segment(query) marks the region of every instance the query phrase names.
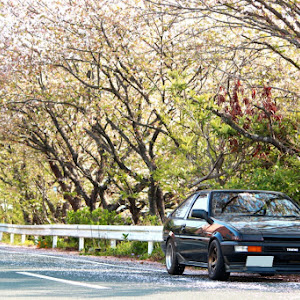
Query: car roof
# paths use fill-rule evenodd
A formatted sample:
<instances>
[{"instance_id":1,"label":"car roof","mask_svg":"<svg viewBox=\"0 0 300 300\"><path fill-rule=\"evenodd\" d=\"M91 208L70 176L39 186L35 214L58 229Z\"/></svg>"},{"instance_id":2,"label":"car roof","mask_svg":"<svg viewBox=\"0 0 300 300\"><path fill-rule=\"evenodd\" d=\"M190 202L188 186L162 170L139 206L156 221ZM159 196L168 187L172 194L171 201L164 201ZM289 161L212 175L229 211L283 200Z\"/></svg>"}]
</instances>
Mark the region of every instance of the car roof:
<instances>
[{"instance_id":1,"label":"car roof","mask_svg":"<svg viewBox=\"0 0 300 300\"><path fill-rule=\"evenodd\" d=\"M226 193L231 192L238 192L238 193L242 192L259 193L265 193L280 194L280 195L284 194L284 193L276 191L264 190L260 190L242 189L209 189L205 190L197 190L196 193L207 192L207 193L216 192L222 192Z\"/></svg>"}]
</instances>

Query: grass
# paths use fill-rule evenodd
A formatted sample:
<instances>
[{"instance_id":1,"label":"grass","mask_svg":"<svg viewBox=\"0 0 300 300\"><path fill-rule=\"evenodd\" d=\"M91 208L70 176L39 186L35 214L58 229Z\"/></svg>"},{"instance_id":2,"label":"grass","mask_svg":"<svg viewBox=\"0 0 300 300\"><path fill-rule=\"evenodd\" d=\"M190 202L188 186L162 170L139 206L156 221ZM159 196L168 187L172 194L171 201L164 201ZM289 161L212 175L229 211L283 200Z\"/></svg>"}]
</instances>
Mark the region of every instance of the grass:
<instances>
[{"instance_id":1,"label":"grass","mask_svg":"<svg viewBox=\"0 0 300 300\"><path fill-rule=\"evenodd\" d=\"M21 239L21 235L14 235L14 241L13 245L18 245L31 246L35 245L34 238L35 237L29 237L29 239L28 240L28 236L24 243L22 243ZM10 233L3 233L2 237L2 241L1 242L8 244L10 244Z\"/></svg>"},{"instance_id":2,"label":"grass","mask_svg":"<svg viewBox=\"0 0 300 300\"><path fill-rule=\"evenodd\" d=\"M132 241L118 241L115 248L109 247L102 239L102 245L98 244L97 248L86 246L82 254L85 255L109 256L122 257L126 257L138 259L143 260L147 260L160 261L164 259L164 254L160 247L160 243L154 243L154 247L153 251L151 255L148 254L148 242Z\"/></svg>"}]
</instances>

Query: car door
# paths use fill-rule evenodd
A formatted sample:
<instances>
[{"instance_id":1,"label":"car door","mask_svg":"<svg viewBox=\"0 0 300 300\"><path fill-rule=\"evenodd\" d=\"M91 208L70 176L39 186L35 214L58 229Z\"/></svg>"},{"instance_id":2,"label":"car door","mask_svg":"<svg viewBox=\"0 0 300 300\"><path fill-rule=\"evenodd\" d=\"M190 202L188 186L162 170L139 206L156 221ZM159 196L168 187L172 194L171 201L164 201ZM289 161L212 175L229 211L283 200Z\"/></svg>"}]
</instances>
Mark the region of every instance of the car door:
<instances>
[{"instance_id":1,"label":"car door","mask_svg":"<svg viewBox=\"0 0 300 300\"><path fill-rule=\"evenodd\" d=\"M180 246L178 250L185 259L189 261L207 262L207 251L209 240L205 233L205 230L209 225L206 220L197 218L193 218L191 215L193 209L202 209L208 211L208 193L201 193L195 200L188 213L185 220L185 225L182 229L180 235Z\"/></svg>"},{"instance_id":2,"label":"car door","mask_svg":"<svg viewBox=\"0 0 300 300\"><path fill-rule=\"evenodd\" d=\"M171 218L170 228L172 228L172 231L174 235L177 250L181 255L182 243L182 233L183 235L185 230L187 219L187 214L189 213L191 205L193 204L198 195L199 194L194 194L189 197L172 213Z\"/></svg>"}]
</instances>

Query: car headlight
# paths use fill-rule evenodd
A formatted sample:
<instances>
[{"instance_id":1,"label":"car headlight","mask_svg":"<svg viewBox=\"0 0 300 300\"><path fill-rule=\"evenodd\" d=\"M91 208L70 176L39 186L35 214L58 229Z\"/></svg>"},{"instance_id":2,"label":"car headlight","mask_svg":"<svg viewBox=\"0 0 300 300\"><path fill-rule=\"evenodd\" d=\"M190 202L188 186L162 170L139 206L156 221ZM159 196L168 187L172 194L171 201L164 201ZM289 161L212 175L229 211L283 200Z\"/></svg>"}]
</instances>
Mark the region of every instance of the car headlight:
<instances>
[{"instance_id":1,"label":"car headlight","mask_svg":"<svg viewBox=\"0 0 300 300\"><path fill-rule=\"evenodd\" d=\"M235 253L236 252L262 252L262 247L260 246L243 246L238 245L234 246Z\"/></svg>"}]
</instances>

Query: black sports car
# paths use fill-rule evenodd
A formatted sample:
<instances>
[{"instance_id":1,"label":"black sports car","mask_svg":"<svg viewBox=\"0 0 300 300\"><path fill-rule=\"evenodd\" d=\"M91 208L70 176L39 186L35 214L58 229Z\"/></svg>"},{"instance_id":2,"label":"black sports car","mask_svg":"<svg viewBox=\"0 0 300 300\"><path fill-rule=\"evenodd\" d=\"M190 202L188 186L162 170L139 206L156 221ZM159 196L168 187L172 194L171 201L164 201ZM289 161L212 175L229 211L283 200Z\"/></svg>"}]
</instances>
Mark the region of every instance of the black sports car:
<instances>
[{"instance_id":1,"label":"black sports car","mask_svg":"<svg viewBox=\"0 0 300 300\"><path fill-rule=\"evenodd\" d=\"M227 280L231 272L249 272L264 275L295 273L300 273L300 208L292 199L281 193L269 191L229 190L199 191L190 196L176 209L170 214L164 226L162 247L166 255L166 269L171 274L182 274L186 265L208 267L209 278L217 280Z\"/></svg>"}]
</instances>

